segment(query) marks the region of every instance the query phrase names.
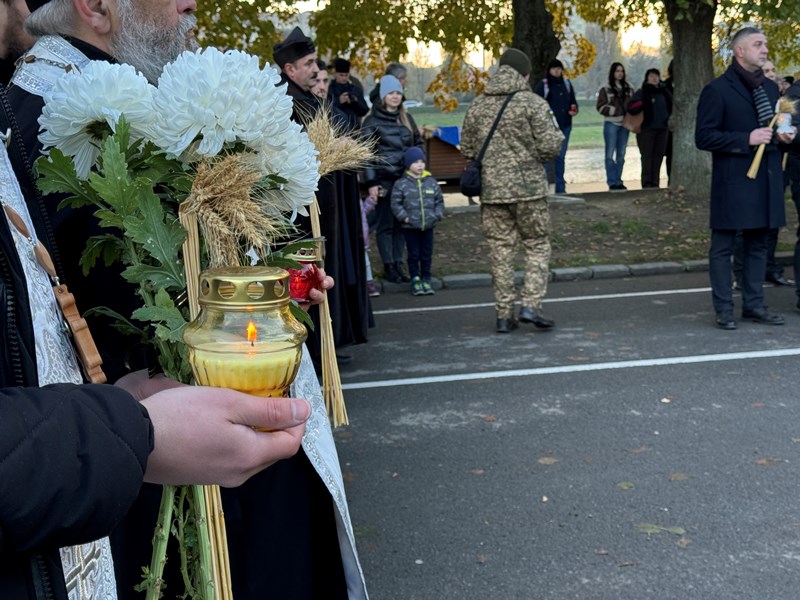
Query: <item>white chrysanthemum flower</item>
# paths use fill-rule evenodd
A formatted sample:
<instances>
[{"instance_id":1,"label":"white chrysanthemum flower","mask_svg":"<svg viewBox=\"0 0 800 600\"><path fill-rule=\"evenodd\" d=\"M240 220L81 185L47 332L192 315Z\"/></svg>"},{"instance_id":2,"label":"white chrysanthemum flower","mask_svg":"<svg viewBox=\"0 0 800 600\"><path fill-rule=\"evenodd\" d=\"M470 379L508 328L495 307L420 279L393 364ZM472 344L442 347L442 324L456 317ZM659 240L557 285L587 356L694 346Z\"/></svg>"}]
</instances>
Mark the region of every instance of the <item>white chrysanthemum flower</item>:
<instances>
[{"instance_id":1,"label":"white chrysanthemum flower","mask_svg":"<svg viewBox=\"0 0 800 600\"><path fill-rule=\"evenodd\" d=\"M271 144L263 148L261 152L263 169L266 175L275 174L287 180L279 190L271 190L268 195L278 211L292 212L292 221L296 213L308 215L306 207L313 202L319 178L319 163L316 149L301 126L294 122L289 121L279 137L283 142L281 147Z\"/></svg>"},{"instance_id":2,"label":"white chrysanthemum flower","mask_svg":"<svg viewBox=\"0 0 800 600\"><path fill-rule=\"evenodd\" d=\"M169 153L180 156L188 149L193 153L208 157L217 155L226 143L242 142L251 149L259 150L266 141L280 133L292 112L292 101L283 87L278 88L280 77L277 71L269 65L262 69L257 57L235 50L221 52L214 47L194 52L184 52L172 63L166 66L159 80L154 99L157 123L154 142Z\"/></svg>"},{"instance_id":3,"label":"white chrysanthemum flower","mask_svg":"<svg viewBox=\"0 0 800 600\"><path fill-rule=\"evenodd\" d=\"M79 178L83 179L87 177L99 154L101 140L108 131L114 131L123 113L130 126L132 140L149 138L152 134L153 116L152 98L154 89L132 66L108 63L103 61L92 61L80 71L73 70L57 80L53 86L44 96L45 104L39 120L40 130L39 139L44 149L56 147L72 158Z\"/></svg>"}]
</instances>

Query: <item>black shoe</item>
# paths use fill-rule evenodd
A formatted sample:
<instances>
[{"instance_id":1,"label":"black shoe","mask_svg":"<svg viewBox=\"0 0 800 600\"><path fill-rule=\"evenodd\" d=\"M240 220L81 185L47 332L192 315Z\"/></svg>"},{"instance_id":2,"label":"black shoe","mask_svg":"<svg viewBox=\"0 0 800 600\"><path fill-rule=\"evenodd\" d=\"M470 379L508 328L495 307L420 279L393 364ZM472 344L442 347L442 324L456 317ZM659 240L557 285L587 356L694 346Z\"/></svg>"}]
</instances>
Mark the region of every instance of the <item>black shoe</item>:
<instances>
[{"instance_id":1,"label":"black shoe","mask_svg":"<svg viewBox=\"0 0 800 600\"><path fill-rule=\"evenodd\" d=\"M794 282L786 279L782 274L767 274L765 280L777 286L793 286Z\"/></svg>"},{"instance_id":2,"label":"black shoe","mask_svg":"<svg viewBox=\"0 0 800 600\"><path fill-rule=\"evenodd\" d=\"M543 329L549 329L555 326L554 321L546 318L541 315L542 314L530 307L521 307L519 315L519 321L526 323L532 323L536 328Z\"/></svg>"},{"instance_id":3,"label":"black shoe","mask_svg":"<svg viewBox=\"0 0 800 600\"><path fill-rule=\"evenodd\" d=\"M403 283L403 280L401 276L398 272L394 264L384 264L384 270L383 279L392 283Z\"/></svg>"},{"instance_id":4,"label":"black shoe","mask_svg":"<svg viewBox=\"0 0 800 600\"><path fill-rule=\"evenodd\" d=\"M341 366L351 363L353 359L352 355L342 354L336 353L336 360L338 365Z\"/></svg>"},{"instance_id":5,"label":"black shoe","mask_svg":"<svg viewBox=\"0 0 800 600\"><path fill-rule=\"evenodd\" d=\"M629 189L623 184L619 184L616 188L620 191L626 191Z\"/></svg>"},{"instance_id":6,"label":"black shoe","mask_svg":"<svg viewBox=\"0 0 800 600\"><path fill-rule=\"evenodd\" d=\"M395 269L398 275L401 279L401 281L406 283L411 282L411 277L404 271L402 262L395 262Z\"/></svg>"},{"instance_id":7,"label":"black shoe","mask_svg":"<svg viewBox=\"0 0 800 600\"><path fill-rule=\"evenodd\" d=\"M518 327L517 321L513 319L498 318L496 322L496 329L497 333L505 334L510 332Z\"/></svg>"},{"instance_id":8,"label":"black shoe","mask_svg":"<svg viewBox=\"0 0 800 600\"><path fill-rule=\"evenodd\" d=\"M716 325L720 328L724 330L735 330L737 326L736 322L733 317L731 313L722 313L716 315Z\"/></svg>"},{"instance_id":9,"label":"black shoe","mask_svg":"<svg viewBox=\"0 0 800 600\"><path fill-rule=\"evenodd\" d=\"M766 308L761 308L763 309L744 311L742 313L742 318L748 320L758 323L768 325L784 325L785 321L782 315L770 313Z\"/></svg>"}]
</instances>

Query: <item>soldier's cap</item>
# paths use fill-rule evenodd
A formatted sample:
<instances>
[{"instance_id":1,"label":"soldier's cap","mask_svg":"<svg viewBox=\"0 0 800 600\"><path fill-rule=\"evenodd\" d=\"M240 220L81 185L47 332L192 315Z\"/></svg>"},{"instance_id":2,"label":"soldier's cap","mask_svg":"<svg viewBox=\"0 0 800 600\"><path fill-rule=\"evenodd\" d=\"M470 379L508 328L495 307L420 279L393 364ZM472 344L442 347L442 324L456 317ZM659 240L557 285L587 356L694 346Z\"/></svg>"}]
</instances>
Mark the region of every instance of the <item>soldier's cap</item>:
<instances>
[{"instance_id":1,"label":"soldier's cap","mask_svg":"<svg viewBox=\"0 0 800 600\"><path fill-rule=\"evenodd\" d=\"M299 27L295 27L289 35L282 41L273 46L273 55L274 63L282 70L286 64L294 62L304 57L314 53L316 49L312 40L304 34ZM39 0L29 0L32 1L41 1Z\"/></svg>"},{"instance_id":2,"label":"soldier's cap","mask_svg":"<svg viewBox=\"0 0 800 600\"><path fill-rule=\"evenodd\" d=\"M506 65L510 66L523 76L527 75L531 72L532 68L530 60L524 52L514 48L508 48L503 54L500 59L499 63L500 67Z\"/></svg>"}]
</instances>

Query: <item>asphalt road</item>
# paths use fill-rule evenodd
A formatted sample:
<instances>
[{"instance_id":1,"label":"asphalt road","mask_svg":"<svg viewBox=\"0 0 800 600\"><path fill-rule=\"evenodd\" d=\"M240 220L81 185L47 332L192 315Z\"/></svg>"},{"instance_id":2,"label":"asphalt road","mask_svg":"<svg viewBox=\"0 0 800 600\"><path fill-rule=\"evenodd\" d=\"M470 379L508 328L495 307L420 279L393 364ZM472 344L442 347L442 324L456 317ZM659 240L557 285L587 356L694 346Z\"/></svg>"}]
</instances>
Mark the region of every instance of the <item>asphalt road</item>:
<instances>
[{"instance_id":1,"label":"asphalt road","mask_svg":"<svg viewBox=\"0 0 800 600\"><path fill-rule=\"evenodd\" d=\"M800 598L800 403L797 392L800 355L800 318L792 289L766 289L771 308L787 315L784 328L743 323L732 333L714 328L706 273L552 284L544 311L558 323L555 330L545 333L526 326L506 336L495 334L490 289L445 290L430 298L391 293L374 301L377 325L368 344L352 348L353 362L341 370L351 425L335 433L359 550L372 600L448 599L777 600Z\"/></svg>"}]
</instances>

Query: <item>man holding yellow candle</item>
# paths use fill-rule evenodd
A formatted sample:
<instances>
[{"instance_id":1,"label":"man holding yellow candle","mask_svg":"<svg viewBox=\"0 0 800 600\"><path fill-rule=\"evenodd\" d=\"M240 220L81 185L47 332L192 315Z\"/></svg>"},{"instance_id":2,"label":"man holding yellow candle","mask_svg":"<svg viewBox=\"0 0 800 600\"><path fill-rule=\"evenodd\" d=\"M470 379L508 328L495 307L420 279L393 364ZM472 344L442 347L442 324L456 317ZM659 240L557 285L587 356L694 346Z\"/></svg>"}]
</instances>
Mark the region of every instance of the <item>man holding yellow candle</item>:
<instances>
[{"instance_id":1,"label":"man holding yellow candle","mask_svg":"<svg viewBox=\"0 0 800 600\"><path fill-rule=\"evenodd\" d=\"M768 230L785 226L781 144L789 144L796 135L795 127L788 133L775 133L771 125L779 95L778 86L765 77L763 70L768 51L766 37L757 28L745 27L735 34L731 43L733 62L724 74L711 82L703 89L698 103L695 138L697 148L712 152L712 175L710 212L711 242L709 253L709 272L717 327L727 330L737 329L732 292L731 256L736 230L743 230L742 319L768 325L784 325L784 317L770 312L765 305L762 284L765 278ZM748 171L759 147L763 147L763 157L753 178L748 177Z\"/></svg>"}]
</instances>

